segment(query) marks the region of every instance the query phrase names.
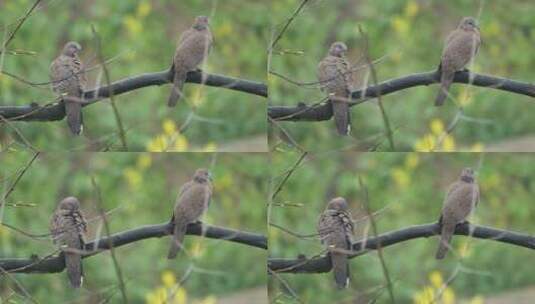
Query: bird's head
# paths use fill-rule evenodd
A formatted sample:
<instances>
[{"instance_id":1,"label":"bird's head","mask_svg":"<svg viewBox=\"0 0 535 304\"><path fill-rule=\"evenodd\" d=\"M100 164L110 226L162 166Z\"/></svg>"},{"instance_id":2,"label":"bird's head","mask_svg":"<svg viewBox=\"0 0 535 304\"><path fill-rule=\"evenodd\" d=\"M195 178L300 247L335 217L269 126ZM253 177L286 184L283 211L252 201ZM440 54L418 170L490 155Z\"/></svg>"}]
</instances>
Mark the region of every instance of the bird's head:
<instances>
[{"instance_id":1,"label":"bird's head","mask_svg":"<svg viewBox=\"0 0 535 304\"><path fill-rule=\"evenodd\" d=\"M479 29L476 19L472 17L464 17L461 21L458 27L464 30L470 30Z\"/></svg>"},{"instance_id":2,"label":"bird's head","mask_svg":"<svg viewBox=\"0 0 535 304\"><path fill-rule=\"evenodd\" d=\"M206 183L212 180L211 174L207 169L201 168L199 169L197 169L194 175L194 180L197 182L202 183Z\"/></svg>"},{"instance_id":3,"label":"bird's head","mask_svg":"<svg viewBox=\"0 0 535 304\"><path fill-rule=\"evenodd\" d=\"M60 202L58 208L62 210L73 211L79 210L80 206L80 204L79 200L75 197L67 197Z\"/></svg>"},{"instance_id":4,"label":"bird's head","mask_svg":"<svg viewBox=\"0 0 535 304\"><path fill-rule=\"evenodd\" d=\"M329 202L327 206L327 209L331 210L342 211L346 211L348 208L348 204L346 200L344 198L340 197L336 197Z\"/></svg>"},{"instance_id":5,"label":"bird's head","mask_svg":"<svg viewBox=\"0 0 535 304\"><path fill-rule=\"evenodd\" d=\"M202 16L202 15L196 17L194 22L193 27L194 28L198 30L203 30L208 28L209 26L209 18L206 16Z\"/></svg>"},{"instance_id":6,"label":"bird's head","mask_svg":"<svg viewBox=\"0 0 535 304\"><path fill-rule=\"evenodd\" d=\"M329 55L335 56L338 57L342 57L346 53L348 49L345 43L341 42L334 42L331 46L329 50Z\"/></svg>"},{"instance_id":7,"label":"bird's head","mask_svg":"<svg viewBox=\"0 0 535 304\"><path fill-rule=\"evenodd\" d=\"M82 48L79 43L78 43L74 41L69 41L71 42L66 43L64 47L62 52L64 56L65 55L70 57L74 57L77 54L82 50Z\"/></svg>"},{"instance_id":8,"label":"bird's head","mask_svg":"<svg viewBox=\"0 0 535 304\"><path fill-rule=\"evenodd\" d=\"M463 169L460 176L460 180L461 180L468 183L473 183L475 178L474 177L474 172L472 168L468 167Z\"/></svg>"}]
</instances>

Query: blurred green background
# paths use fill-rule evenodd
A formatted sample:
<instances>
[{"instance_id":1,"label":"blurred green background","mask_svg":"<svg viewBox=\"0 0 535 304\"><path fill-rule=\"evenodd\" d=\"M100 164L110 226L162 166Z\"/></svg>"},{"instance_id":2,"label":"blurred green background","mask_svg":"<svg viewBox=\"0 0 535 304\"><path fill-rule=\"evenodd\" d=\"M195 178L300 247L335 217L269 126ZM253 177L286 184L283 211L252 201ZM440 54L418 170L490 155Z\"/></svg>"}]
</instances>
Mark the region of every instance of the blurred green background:
<instances>
[{"instance_id":1,"label":"blurred green background","mask_svg":"<svg viewBox=\"0 0 535 304\"><path fill-rule=\"evenodd\" d=\"M196 168L205 167L211 170L214 180L214 193L211 205L204 219L205 223L266 235L266 205L269 176L267 155L261 154L222 154L202 153L160 154L138 153L54 153L40 155L29 168L6 201L1 221L33 234L48 234L49 219L58 202L69 194L78 197L87 219L94 219L89 223L88 239L92 240L101 224L96 207L97 197L90 179L94 177L103 196L103 208L112 213L108 215L111 233L115 233L151 224L163 223L170 219L177 194L181 185L190 179ZM173 303L219 303L219 298L255 287L261 287L265 294L266 275L265 250L226 241L186 236L185 245L190 257L181 254L172 262L166 258L170 237L146 239L114 249L125 281L129 302L134 303L163 303L165 298L192 266L193 271L179 288ZM15 279L40 303L62 303L68 300L75 300L87 303L96 303L113 294L112 303L121 302L120 293L117 289L117 279L109 252L105 252L83 260L86 276L83 289L76 291L69 287L65 272L52 274L14 274L10 276ZM55 250L50 239L32 239L0 225L0 257L13 258L29 258L33 253L43 257ZM29 152L0 154L2 194L6 192L19 172L33 156ZM23 299L12 292L16 287L9 277L2 276L0 280L0 298L9 303L22 303ZM18 207L12 207L13 203L24 203Z\"/></svg>"},{"instance_id":2,"label":"blurred green background","mask_svg":"<svg viewBox=\"0 0 535 304\"><path fill-rule=\"evenodd\" d=\"M535 193L535 156L526 154L432 153L362 153L335 152L307 156L292 174L273 201L270 222L302 235L316 234L317 219L331 197L342 196L347 199L356 225L356 241L366 235L369 223L366 219L364 192L358 181L359 175L369 192L369 206L372 213L378 212L375 218L379 234L438 220L446 190L451 183L456 180L463 167L470 166L475 168L481 191L481 201L471 221L477 224L530 234L534 231L535 208L531 201ZM485 303L496 295L535 285L535 274L532 264L525 262L534 259L534 251L493 241L454 236L452 245L456 254L450 253L445 260L437 261L434 257L438 242L438 237L414 239L384 248L383 254L393 285L393 290L397 303L431 303L448 278L454 278L443 292L443 298L433 303ZM348 290L336 291L332 273L314 274L279 274L305 303L368 303L379 292L377 303L390 303L380 262L376 250L351 260L352 282ZM269 257L294 258L301 254L311 257L322 252L323 248L318 238L301 239L272 226L269 229ZM273 157L273 184L278 185L299 156L295 153L276 153ZM272 303L296 303L277 279L270 277L270 295ZM521 303L511 298L506 301L491 303ZM367 235L374 236L370 229Z\"/></svg>"},{"instance_id":3,"label":"blurred green background","mask_svg":"<svg viewBox=\"0 0 535 304\"><path fill-rule=\"evenodd\" d=\"M266 3L238 0L225 1L169 0L110 1L104 0L86 1L44 1L24 24L7 49L24 54L4 56L0 69L33 82L48 82L49 64L56 57L66 41L77 40L83 47L81 58L88 68L98 64L96 45L90 27L94 25L102 41L102 51L105 59L113 59L107 65L112 81L169 68L177 41L182 31L191 26L194 17L201 14L211 16L211 27L216 41L204 68L208 72L256 81L265 82L269 16L265 13ZM171 85L142 88L114 97L126 131L129 151L166 151L229 150L238 142L246 141L250 145L233 149L240 151L262 151L267 150L265 98L226 89L185 84L186 102L170 110L166 104ZM86 126L84 136L77 138L70 136L65 120L53 122L17 122L13 124L34 147L43 150L116 150L120 148L120 142L111 104L107 101L84 108L83 113ZM53 101L55 97L48 86L32 87L0 73L0 105L27 105L31 102L45 104ZM0 32L11 31L18 20L35 1L31 0L0 1ZM20 149L21 141L11 128L2 125L0 131L4 146ZM105 79L99 67L88 72L88 88L96 88L98 79L105 86ZM187 122L190 113L194 119L184 132L176 131Z\"/></svg>"},{"instance_id":4,"label":"blurred green background","mask_svg":"<svg viewBox=\"0 0 535 304\"><path fill-rule=\"evenodd\" d=\"M480 28L483 41L472 71L529 82L535 81L535 54L532 50L535 43L535 20L533 16L533 2L524 0L490 1L454 0L450 1L406 0L401 1L381 0L371 1L349 0L309 1L293 21L274 49L270 69L298 82L316 82L317 64L326 54L331 42L344 41L349 47L348 58L355 63L364 52L363 41L358 29L359 23L368 35L371 59L382 59L375 65L379 82L415 73L431 71L438 67L445 37L456 27L463 16L478 16L481 2ZM397 151L430 151L503 150L508 151L535 150L535 121L533 117L535 106L531 97L490 89L454 84L450 92L457 102L450 101L442 108L432 106L438 89L437 85L415 87L384 96L383 103L391 124ZM281 124L305 150L329 150L342 147L362 151L373 149L391 151L385 136L383 123L377 102L371 101L352 108L352 136L347 138L336 136L333 120L318 122L281 122ZM314 104L326 96L318 89L294 85L274 75L269 75L270 104L295 106L300 102ZM279 30L301 0L282 0L274 2L272 13ZM450 135L446 136L444 130L453 121L459 106L464 108L464 116ZM281 149L287 146L274 135L271 145Z\"/></svg>"}]
</instances>

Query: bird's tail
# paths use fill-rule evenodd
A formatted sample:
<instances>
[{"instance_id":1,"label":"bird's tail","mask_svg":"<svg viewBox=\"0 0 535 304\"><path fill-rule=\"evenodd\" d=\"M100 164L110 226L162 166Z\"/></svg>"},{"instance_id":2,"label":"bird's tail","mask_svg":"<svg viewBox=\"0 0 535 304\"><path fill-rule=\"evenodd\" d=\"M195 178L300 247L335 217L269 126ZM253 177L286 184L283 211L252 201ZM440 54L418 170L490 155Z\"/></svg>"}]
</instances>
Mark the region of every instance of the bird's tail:
<instances>
[{"instance_id":1,"label":"bird's tail","mask_svg":"<svg viewBox=\"0 0 535 304\"><path fill-rule=\"evenodd\" d=\"M66 268L68 278L72 287L77 288L81 287L83 279L82 265L81 256L80 254L64 252Z\"/></svg>"},{"instance_id":2,"label":"bird's tail","mask_svg":"<svg viewBox=\"0 0 535 304\"><path fill-rule=\"evenodd\" d=\"M182 69L176 69L175 67L175 72L173 81L173 85L168 101L168 106L170 107L174 107L181 98L183 94L183 88L187 75L187 71L186 71Z\"/></svg>"},{"instance_id":3,"label":"bird's tail","mask_svg":"<svg viewBox=\"0 0 535 304\"><path fill-rule=\"evenodd\" d=\"M453 234L455 230L455 225L447 225L443 222L442 225L441 234L437 251L436 255L436 259L443 259L445 256L450 246L451 239Z\"/></svg>"},{"instance_id":4,"label":"bird's tail","mask_svg":"<svg viewBox=\"0 0 535 304\"><path fill-rule=\"evenodd\" d=\"M183 246L183 241L187 228L187 223L177 222L175 220L173 235L170 246L168 254L168 259L174 259Z\"/></svg>"},{"instance_id":5,"label":"bird's tail","mask_svg":"<svg viewBox=\"0 0 535 304\"><path fill-rule=\"evenodd\" d=\"M344 136L349 134L350 128L350 116L349 105L347 100L342 100L338 101L332 101L332 106L334 119L336 127L338 134Z\"/></svg>"},{"instance_id":6,"label":"bird's tail","mask_svg":"<svg viewBox=\"0 0 535 304\"><path fill-rule=\"evenodd\" d=\"M347 255L343 253L335 252L330 253L334 276L336 285L340 289L347 288L349 281L349 268Z\"/></svg>"},{"instance_id":7,"label":"bird's tail","mask_svg":"<svg viewBox=\"0 0 535 304\"><path fill-rule=\"evenodd\" d=\"M71 131L75 135L80 135L83 129L83 125L82 110L81 112L82 105L76 100L69 100L69 98L64 98L64 103L67 120L67 123Z\"/></svg>"},{"instance_id":8,"label":"bird's tail","mask_svg":"<svg viewBox=\"0 0 535 304\"><path fill-rule=\"evenodd\" d=\"M441 85L437 96L435 102L435 106L442 106L444 103L448 95L448 91L454 78L454 73L444 73L444 71L441 75Z\"/></svg>"}]
</instances>

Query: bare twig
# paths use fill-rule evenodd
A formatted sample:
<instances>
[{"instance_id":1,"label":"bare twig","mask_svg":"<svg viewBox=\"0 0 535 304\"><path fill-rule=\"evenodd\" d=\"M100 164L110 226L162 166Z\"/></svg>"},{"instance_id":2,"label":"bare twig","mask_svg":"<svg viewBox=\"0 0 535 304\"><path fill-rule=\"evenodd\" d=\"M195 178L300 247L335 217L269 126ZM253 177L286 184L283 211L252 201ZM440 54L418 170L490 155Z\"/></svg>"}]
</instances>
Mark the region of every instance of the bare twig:
<instances>
[{"instance_id":1,"label":"bare twig","mask_svg":"<svg viewBox=\"0 0 535 304\"><path fill-rule=\"evenodd\" d=\"M390 123L382 102L381 92L380 87L377 92L377 101L381 114L386 131L386 135L390 146L391 151L395 151L395 148L392 131L390 125ZM369 67L372 77L373 85L377 88L378 80L377 73L374 66L369 53L369 42L367 34L363 31L359 23L358 28L360 33L364 40L364 53L365 59Z\"/></svg>"},{"instance_id":2,"label":"bare twig","mask_svg":"<svg viewBox=\"0 0 535 304\"><path fill-rule=\"evenodd\" d=\"M120 141L121 139L122 149L124 151L128 151L128 149L125 132L123 126L121 118L117 107L115 103L113 90L110 90L110 96L109 96L114 115L117 125ZM100 38L93 25L91 27L94 36L97 52L97 56L103 69L106 83L109 88L111 84L109 72L105 63L105 60L102 51ZM125 296L123 300L126 300Z\"/></svg>"},{"instance_id":3,"label":"bare twig","mask_svg":"<svg viewBox=\"0 0 535 304\"><path fill-rule=\"evenodd\" d=\"M3 53L6 49L8 45L12 40L15 36L18 31L22 26L24 22L28 19L32 12L38 5L41 1L42 0L37 0L28 10L24 16L20 19L17 25L4 44L2 50L0 50L0 53Z\"/></svg>"},{"instance_id":4,"label":"bare twig","mask_svg":"<svg viewBox=\"0 0 535 304\"><path fill-rule=\"evenodd\" d=\"M300 12L309 0L303 0L293 13L288 19L281 30L273 40L269 50L270 54L271 53L273 49L278 42L286 31L290 25Z\"/></svg>"},{"instance_id":5,"label":"bare twig","mask_svg":"<svg viewBox=\"0 0 535 304\"><path fill-rule=\"evenodd\" d=\"M110 231L109 224L107 220L106 214L102 206L102 198L100 190L93 176L91 180L96 196L97 209L103 221L106 234L108 240L108 244L111 254L111 256L116 274L118 279L119 284L119 288L121 292L123 303L128 303L125 287L124 281L122 275L121 269L116 256L112 241L110 238Z\"/></svg>"},{"instance_id":6,"label":"bare twig","mask_svg":"<svg viewBox=\"0 0 535 304\"><path fill-rule=\"evenodd\" d=\"M11 185L8 190L4 195L3 200L5 201L9 196L12 192L16 186L28 169L33 163L38 156L39 156L40 152L35 152L33 156L28 162L20 171L15 180Z\"/></svg>"},{"instance_id":7,"label":"bare twig","mask_svg":"<svg viewBox=\"0 0 535 304\"><path fill-rule=\"evenodd\" d=\"M282 189L282 188L288 179L299 165L301 163L308 153L308 152L304 151L292 167L286 174L283 179L279 184L274 192L272 196L272 201Z\"/></svg>"},{"instance_id":8,"label":"bare twig","mask_svg":"<svg viewBox=\"0 0 535 304\"><path fill-rule=\"evenodd\" d=\"M370 222L374 238L377 238L378 234L377 226L373 215L370 209L369 204L369 196L367 186L363 182L359 175L358 181L359 179L359 184L361 188L364 193L364 199L363 203L364 209L367 215ZM394 292L393 294L392 284L389 273L383 254L383 250L380 242L378 242L377 247L378 258L379 258L383 271L384 276L386 281L386 287L389 293L391 303L395 303Z\"/></svg>"}]
</instances>

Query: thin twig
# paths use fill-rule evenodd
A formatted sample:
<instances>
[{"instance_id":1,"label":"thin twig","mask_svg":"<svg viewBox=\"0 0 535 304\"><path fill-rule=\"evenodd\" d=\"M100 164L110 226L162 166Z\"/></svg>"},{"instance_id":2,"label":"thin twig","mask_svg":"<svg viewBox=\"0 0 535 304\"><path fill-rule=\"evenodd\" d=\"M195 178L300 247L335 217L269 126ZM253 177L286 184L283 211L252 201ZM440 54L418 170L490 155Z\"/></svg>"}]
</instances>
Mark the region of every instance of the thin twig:
<instances>
[{"instance_id":1,"label":"thin twig","mask_svg":"<svg viewBox=\"0 0 535 304\"><path fill-rule=\"evenodd\" d=\"M10 35L5 43L4 42L3 48L4 49L0 50L0 53L3 53L6 49L8 45L12 40L15 36L15 35L22 26L23 24L28 18L32 12L37 6L41 1L42 0L37 0L28 10L21 20L19 22L16 27Z\"/></svg>"},{"instance_id":2,"label":"thin twig","mask_svg":"<svg viewBox=\"0 0 535 304\"><path fill-rule=\"evenodd\" d=\"M370 209L369 204L369 197L368 190L366 186L363 182L360 176L358 178L360 186L364 194L364 202L363 200L364 209L367 215L370 222L374 238L377 238L378 234L377 226L373 215ZM391 303L395 303L394 292L393 294L392 284L387 266L384 259L382 247L380 242L378 242L377 249L378 257L380 261L383 271L384 276L387 284L386 287L388 290L391 302Z\"/></svg>"},{"instance_id":3,"label":"thin twig","mask_svg":"<svg viewBox=\"0 0 535 304\"><path fill-rule=\"evenodd\" d=\"M109 90L109 96L114 115L117 125L120 141L121 139L122 149L124 151L128 151L128 149L125 132L123 126L119 112L114 99L114 94L113 90ZM107 86L110 87L111 83L109 72L106 66L104 57L102 53L101 43L100 38L93 25L91 27L95 42L97 51L97 57L98 57L103 69L106 82Z\"/></svg>"},{"instance_id":4,"label":"thin twig","mask_svg":"<svg viewBox=\"0 0 535 304\"><path fill-rule=\"evenodd\" d=\"M282 189L282 188L286 182L295 170L303 160L306 156L309 153L305 151L301 155L291 168L287 173L273 194L271 199L273 200Z\"/></svg>"},{"instance_id":5,"label":"thin twig","mask_svg":"<svg viewBox=\"0 0 535 304\"><path fill-rule=\"evenodd\" d=\"M95 180L92 176L91 181L95 191L96 197L97 210L98 210L100 214L103 221L105 230L112 259L119 283L119 288L121 291L123 303L128 303L125 287L120 266L117 259L113 245L113 243L110 238L110 230L106 215L104 210L102 206L102 199L100 189Z\"/></svg>"},{"instance_id":6,"label":"thin twig","mask_svg":"<svg viewBox=\"0 0 535 304\"><path fill-rule=\"evenodd\" d=\"M24 168L20 171L15 180L9 188L7 192L5 194L3 198L4 202L7 199L23 176L31 165L32 165L35 160L40 154L40 152L38 151L36 152L35 152L33 156L28 162Z\"/></svg>"},{"instance_id":7,"label":"thin twig","mask_svg":"<svg viewBox=\"0 0 535 304\"><path fill-rule=\"evenodd\" d=\"M383 105L382 100L381 91L380 88L377 92L377 100L378 104L386 131L386 135L390 146L391 152L395 151L395 147L393 138L393 134L391 129L389 120ZM369 42L367 34L363 31L359 23L358 28L360 33L364 40L364 53L365 59L370 69L372 77L373 85L377 87L378 81L377 73L372 61L370 57L369 50Z\"/></svg>"},{"instance_id":8,"label":"thin twig","mask_svg":"<svg viewBox=\"0 0 535 304\"><path fill-rule=\"evenodd\" d=\"M303 0L293 13L288 19L287 21L281 30L277 35L273 41L270 47L270 52L272 51L275 46L281 38L292 22L297 16L309 0Z\"/></svg>"}]
</instances>

